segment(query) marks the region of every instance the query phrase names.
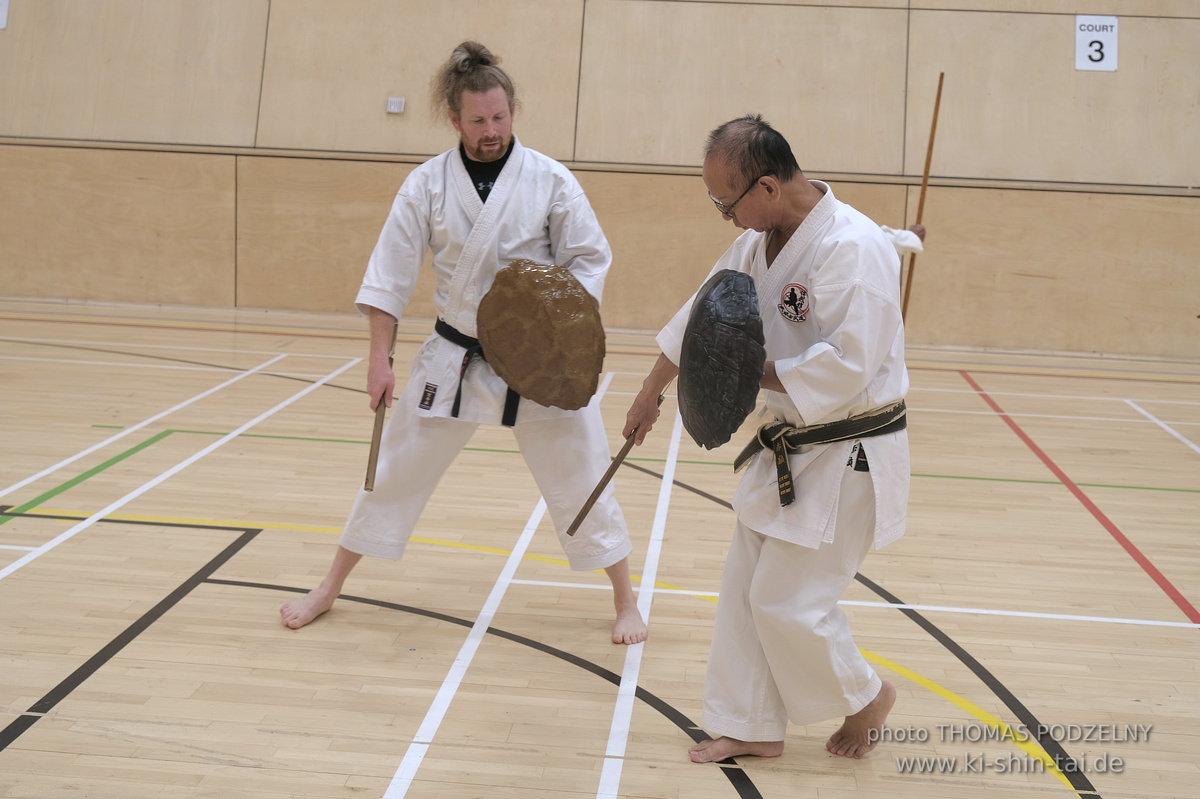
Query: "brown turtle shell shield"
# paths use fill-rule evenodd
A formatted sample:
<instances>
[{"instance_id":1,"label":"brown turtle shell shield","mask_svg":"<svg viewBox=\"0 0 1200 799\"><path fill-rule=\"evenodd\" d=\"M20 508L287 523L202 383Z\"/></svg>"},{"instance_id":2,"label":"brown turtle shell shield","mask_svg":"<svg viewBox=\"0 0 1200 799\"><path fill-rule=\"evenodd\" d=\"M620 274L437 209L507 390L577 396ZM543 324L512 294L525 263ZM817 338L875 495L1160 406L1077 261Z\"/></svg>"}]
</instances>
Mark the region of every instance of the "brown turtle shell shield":
<instances>
[{"instance_id":1,"label":"brown turtle shell shield","mask_svg":"<svg viewBox=\"0 0 1200 799\"><path fill-rule=\"evenodd\" d=\"M498 272L491 287L480 303L477 313L477 333L485 358L499 376L518 394L541 405L573 410L585 406L596 391L605 353L605 335L596 301L566 268L517 259Z\"/></svg>"},{"instance_id":2,"label":"brown turtle shell shield","mask_svg":"<svg viewBox=\"0 0 1200 799\"><path fill-rule=\"evenodd\" d=\"M746 273L725 269L710 277L696 295L686 327L680 356L678 384L678 405L684 427L700 447L713 449L727 442L754 409L765 366L764 335L753 278Z\"/></svg>"}]
</instances>

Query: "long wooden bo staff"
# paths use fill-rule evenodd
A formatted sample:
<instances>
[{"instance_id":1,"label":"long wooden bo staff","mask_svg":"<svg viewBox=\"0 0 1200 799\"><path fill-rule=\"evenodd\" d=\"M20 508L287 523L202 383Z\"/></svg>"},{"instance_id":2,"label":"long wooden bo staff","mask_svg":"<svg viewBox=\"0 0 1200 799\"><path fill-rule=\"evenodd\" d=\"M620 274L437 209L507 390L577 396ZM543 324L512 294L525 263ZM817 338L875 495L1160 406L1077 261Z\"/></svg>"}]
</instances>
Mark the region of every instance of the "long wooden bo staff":
<instances>
[{"instance_id":1,"label":"long wooden bo staff","mask_svg":"<svg viewBox=\"0 0 1200 799\"><path fill-rule=\"evenodd\" d=\"M634 445L637 430L635 429L627 438L621 450L615 457L607 470L577 515L567 531L567 535L573 536L611 479ZM664 402L666 387L657 398L657 405L660 406Z\"/></svg>"},{"instance_id":2,"label":"long wooden bo staff","mask_svg":"<svg viewBox=\"0 0 1200 799\"><path fill-rule=\"evenodd\" d=\"M373 492L377 464L386 409L385 392L381 395L375 410L375 416L364 487L364 491ZM392 329L392 335L388 358L389 366L393 366L393 358L398 329L398 323L394 323Z\"/></svg>"},{"instance_id":3,"label":"long wooden bo staff","mask_svg":"<svg viewBox=\"0 0 1200 799\"><path fill-rule=\"evenodd\" d=\"M944 72L940 73L934 107L922 182L920 192L915 224L922 224L923 212L930 171L931 162L943 84ZM910 254L906 280L902 292L902 322L906 319L907 310L916 260L916 252Z\"/></svg>"}]
</instances>

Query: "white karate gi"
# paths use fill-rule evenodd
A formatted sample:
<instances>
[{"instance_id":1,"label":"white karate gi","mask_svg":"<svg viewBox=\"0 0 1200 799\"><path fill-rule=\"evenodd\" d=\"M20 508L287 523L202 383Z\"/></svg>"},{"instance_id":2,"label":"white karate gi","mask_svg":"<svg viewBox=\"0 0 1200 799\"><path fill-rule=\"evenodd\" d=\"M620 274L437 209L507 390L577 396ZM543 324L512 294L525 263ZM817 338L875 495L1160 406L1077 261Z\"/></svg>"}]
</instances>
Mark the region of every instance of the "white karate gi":
<instances>
[{"instance_id":1,"label":"white karate gi","mask_svg":"<svg viewBox=\"0 0 1200 799\"><path fill-rule=\"evenodd\" d=\"M512 150L485 203L481 201L456 147L417 167L402 184L371 257L355 304L364 313L374 306L399 319L412 295L427 248L437 283L433 301L439 317L464 335L477 338L476 313L498 270L517 258L566 267L599 302L612 253L582 188L572 174L558 162L521 145L514 136ZM356 553L393 559L401 557L421 511L447 468L480 423L499 424L508 387L487 362L474 358L463 380L459 417L450 417L465 349L434 333L425 341L414 362L407 385L396 401L383 435L374 491L358 493L341 539L342 546ZM564 533L612 461L597 404L573 411L541 406L522 397L513 431L523 456L544 497L572 569L606 568L626 557L632 549L627 527L610 485L572 538Z\"/></svg>"},{"instance_id":2,"label":"white karate gi","mask_svg":"<svg viewBox=\"0 0 1200 799\"><path fill-rule=\"evenodd\" d=\"M723 578L705 686L704 727L711 732L749 741L782 741L788 721L801 725L857 712L876 696L882 683L855 647L846 618L836 604L871 546L881 547L904 535L910 471L907 432L901 431L860 440L805 447L788 456L797 500L787 507L780 506L777 473L771 449L759 453L749 464L732 500L738 519ZM747 230L713 267L748 272L755 280L767 351L787 392L764 391L766 411L795 427L838 421L895 403L908 393L896 252L875 222L835 198L826 183L812 182L825 193L767 269L765 234ZM690 300L657 336L664 354L677 364L691 304ZM870 472L854 471L850 465L860 445L867 453Z\"/></svg>"}]
</instances>

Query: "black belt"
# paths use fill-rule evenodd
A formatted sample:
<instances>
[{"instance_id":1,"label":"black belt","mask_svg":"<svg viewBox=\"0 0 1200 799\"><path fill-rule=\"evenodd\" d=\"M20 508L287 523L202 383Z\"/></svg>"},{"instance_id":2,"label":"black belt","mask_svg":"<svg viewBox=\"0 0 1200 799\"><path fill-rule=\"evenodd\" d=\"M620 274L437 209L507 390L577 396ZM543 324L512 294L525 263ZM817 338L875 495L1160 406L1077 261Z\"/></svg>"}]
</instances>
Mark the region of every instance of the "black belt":
<instances>
[{"instance_id":1,"label":"black belt","mask_svg":"<svg viewBox=\"0 0 1200 799\"><path fill-rule=\"evenodd\" d=\"M800 428L781 422L763 425L755 437L736 458L734 464L735 472L740 471L753 456L763 449L772 449L775 454L781 507L787 506L795 500L794 488L787 458L788 452L806 445L831 443L892 433L906 428L906 405L902 400L891 406L836 422Z\"/></svg>"},{"instance_id":2,"label":"black belt","mask_svg":"<svg viewBox=\"0 0 1200 799\"><path fill-rule=\"evenodd\" d=\"M486 361L486 356L478 339L465 335L439 318L435 321L435 332L452 343L466 349L463 358L460 370L459 382L451 412L452 417L458 417L461 403L463 378L471 361L477 356ZM507 392L502 419L502 425L511 427L515 424L520 396L510 387Z\"/></svg>"}]
</instances>

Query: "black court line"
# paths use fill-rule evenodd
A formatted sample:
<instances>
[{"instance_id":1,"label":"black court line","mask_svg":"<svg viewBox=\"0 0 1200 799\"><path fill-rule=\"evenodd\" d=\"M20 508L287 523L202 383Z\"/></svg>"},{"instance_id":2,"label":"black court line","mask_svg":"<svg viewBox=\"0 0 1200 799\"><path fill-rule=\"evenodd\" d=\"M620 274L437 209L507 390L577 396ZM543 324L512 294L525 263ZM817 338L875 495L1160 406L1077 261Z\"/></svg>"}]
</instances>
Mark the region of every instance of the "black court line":
<instances>
[{"instance_id":1,"label":"black court line","mask_svg":"<svg viewBox=\"0 0 1200 799\"><path fill-rule=\"evenodd\" d=\"M167 523L157 523L156 526L186 527L204 529L241 530L242 534L215 557L95 654L0 732L0 751L4 750L35 723L129 644L229 560L258 534L262 529L230 528ZM5 514L7 516L23 516L32 515L37 518L76 519L81 517L47 516L28 514Z\"/></svg>"},{"instance_id":2,"label":"black court line","mask_svg":"<svg viewBox=\"0 0 1200 799\"><path fill-rule=\"evenodd\" d=\"M306 594L309 589L215 578L211 575L257 536L263 529L140 520L101 519L102 522L208 530L242 531L240 537L66 678L0 732L0 753L4 750L55 706L199 585L205 583ZM620 685L620 676L593 662L535 640L496 628L489 628L488 633L558 658L598 676L616 686ZM682 730L696 743L712 739L683 713L656 695L638 686L636 696ZM471 628L475 625L472 621L425 609L363 597L340 595L340 599L383 607ZM739 799L764 799L750 777L739 767L719 769L738 793ZM70 521L85 518L73 515L24 513L16 514L6 512L10 506L0 506L0 515L6 516ZM719 761L720 766L739 766L734 758Z\"/></svg>"},{"instance_id":3,"label":"black court line","mask_svg":"<svg viewBox=\"0 0 1200 799\"><path fill-rule=\"evenodd\" d=\"M1035 738L1068 780L1074 791L1091 799L1102 799L1085 775L1078 770L1077 760L1069 756L1060 743L1049 735L1049 725L1043 725L998 678L949 636L917 611L903 607L898 609L942 645L983 682L986 687L1025 725L1027 734ZM903 601L860 573L856 573L855 579L888 603L894 605L907 605ZM731 503L677 480L673 480L673 484L731 510ZM661 479L662 475L626 460L622 465Z\"/></svg>"},{"instance_id":4,"label":"black court line","mask_svg":"<svg viewBox=\"0 0 1200 799\"><path fill-rule=\"evenodd\" d=\"M558 658L593 674L619 687L621 678L618 674L582 657L527 637L489 626L486 633ZM712 739L687 716L664 700L639 686L636 690L636 697L673 723L697 743ZM454 624L467 628L474 627L474 621L426 609L365 597L342 594L337 599L385 608ZM738 768L719 768L743 799L762 799L762 795L745 772ZM305 594L310 589L209 577L206 583ZM718 761L721 766L739 766L734 758Z\"/></svg>"}]
</instances>

